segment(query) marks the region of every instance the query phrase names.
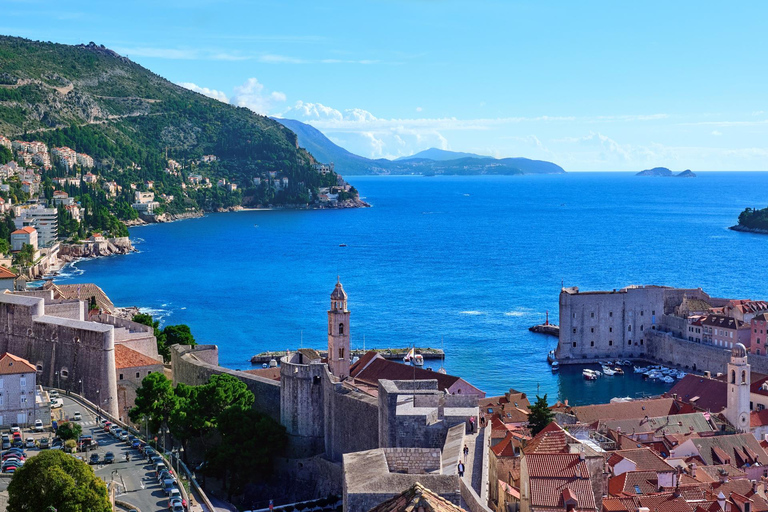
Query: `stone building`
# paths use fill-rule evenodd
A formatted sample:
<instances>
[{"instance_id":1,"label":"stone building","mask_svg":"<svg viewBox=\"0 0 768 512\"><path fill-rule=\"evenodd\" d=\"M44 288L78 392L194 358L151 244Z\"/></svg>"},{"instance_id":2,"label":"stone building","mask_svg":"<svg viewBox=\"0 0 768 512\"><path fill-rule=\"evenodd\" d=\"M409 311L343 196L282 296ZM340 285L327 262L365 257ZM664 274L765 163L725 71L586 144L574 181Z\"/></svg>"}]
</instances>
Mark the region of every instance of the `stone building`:
<instances>
[{"instance_id":1,"label":"stone building","mask_svg":"<svg viewBox=\"0 0 768 512\"><path fill-rule=\"evenodd\" d=\"M22 427L34 424L36 404L35 394L36 384L36 371L34 366L24 359L6 352L0 355L0 425L7 426L16 423Z\"/></svg>"},{"instance_id":2,"label":"stone building","mask_svg":"<svg viewBox=\"0 0 768 512\"><path fill-rule=\"evenodd\" d=\"M162 360L154 359L123 344L115 344L115 362L117 381L118 410L123 421L128 421L128 411L135 405L136 391L141 385L143 379L151 373L156 372L163 373L163 365Z\"/></svg>"},{"instance_id":3,"label":"stone building","mask_svg":"<svg viewBox=\"0 0 768 512\"><path fill-rule=\"evenodd\" d=\"M350 313L347 307L347 295L338 279L336 285L331 295L331 308L328 312L328 363L331 373L341 381L350 375Z\"/></svg>"},{"instance_id":4,"label":"stone building","mask_svg":"<svg viewBox=\"0 0 768 512\"><path fill-rule=\"evenodd\" d=\"M726 376L728 380L728 386L727 405L725 411L725 415L729 422L740 432L748 432L750 428L750 415L751 403L750 399L751 371L750 366L747 361L747 354L746 349L742 344L738 343L732 348L730 362L728 363Z\"/></svg>"},{"instance_id":5,"label":"stone building","mask_svg":"<svg viewBox=\"0 0 768 512\"><path fill-rule=\"evenodd\" d=\"M685 318L679 317L671 318L685 298L711 301L710 297L700 289L680 289L658 286L631 286L619 290L607 291L581 292L578 287L563 288L560 293L559 308L560 336L556 354L559 360L638 357L646 352L647 333L661 328L663 322L664 330L672 332L681 338L687 329Z\"/></svg>"},{"instance_id":6,"label":"stone building","mask_svg":"<svg viewBox=\"0 0 768 512\"><path fill-rule=\"evenodd\" d=\"M0 336L0 351L13 353L29 361L35 369L38 383L47 387L54 387L78 393L117 418L121 415L118 403L115 345L124 345L159 362L155 337L146 326L107 315L97 315L86 321L86 301L74 299L54 299L53 290L34 291L0 294L0 325L5 326Z\"/></svg>"}]
</instances>

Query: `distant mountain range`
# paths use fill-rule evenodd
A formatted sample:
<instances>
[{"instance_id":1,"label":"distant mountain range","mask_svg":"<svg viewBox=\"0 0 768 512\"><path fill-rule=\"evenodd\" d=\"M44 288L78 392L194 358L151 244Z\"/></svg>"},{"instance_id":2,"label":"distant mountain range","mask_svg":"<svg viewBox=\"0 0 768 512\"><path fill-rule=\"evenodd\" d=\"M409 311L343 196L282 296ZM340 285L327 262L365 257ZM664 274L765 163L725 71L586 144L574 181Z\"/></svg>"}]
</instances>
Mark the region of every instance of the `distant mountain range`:
<instances>
[{"instance_id":1,"label":"distant mountain range","mask_svg":"<svg viewBox=\"0 0 768 512\"><path fill-rule=\"evenodd\" d=\"M690 170L686 170L676 174L668 168L662 167L655 167L655 168L644 170L637 173L636 172L636 176L666 177L678 177L685 178L696 177L696 174Z\"/></svg>"},{"instance_id":2,"label":"distant mountain range","mask_svg":"<svg viewBox=\"0 0 768 512\"><path fill-rule=\"evenodd\" d=\"M307 150L319 161L325 163L334 162L335 171L343 175L390 174L458 175L478 175L485 174L506 175L529 174L556 174L565 172L561 167L551 162L519 158L509 158L497 159L492 157L468 153L455 152L432 148L420 152L411 156L399 158L395 160L383 159L369 159L352 153L334 143L314 127L296 120L274 118L279 122L297 134L299 145Z\"/></svg>"}]
</instances>

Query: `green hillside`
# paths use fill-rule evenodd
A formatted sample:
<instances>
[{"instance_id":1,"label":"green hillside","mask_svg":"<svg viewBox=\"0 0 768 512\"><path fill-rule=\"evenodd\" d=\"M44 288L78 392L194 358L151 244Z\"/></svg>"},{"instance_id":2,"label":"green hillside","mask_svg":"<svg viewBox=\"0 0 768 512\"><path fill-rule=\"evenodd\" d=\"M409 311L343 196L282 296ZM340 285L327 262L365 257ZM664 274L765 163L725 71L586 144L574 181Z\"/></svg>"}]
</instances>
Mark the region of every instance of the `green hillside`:
<instances>
[{"instance_id":1,"label":"green hillside","mask_svg":"<svg viewBox=\"0 0 768 512\"><path fill-rule=\"evenodd\" d=\"M0 36L0 133L12 139L44 141L51 147L64 145L92 156L96 162L96 173L122 184L150 180L156 182L156 191L174 194L180 207L198 206L206 209L244 204L266 204L307 203L316 188L336 184L336 174L321 175L311 168L312 156L298 147L296 135L284 126L247 109L231 106L180 87L104 47L93 44L73 46ZM201 173L213 179L224 178L240 187L228 196L224 189L182 193L180 186L183 178L162 173L169 157L182 164L182 174ZM263 181L259 186L252 185L253 178L270 172L289 179L288 187L276 190ZM194 167L201 155L217 155L217 162L198 169Z\"/></svg>"}]
</instances>

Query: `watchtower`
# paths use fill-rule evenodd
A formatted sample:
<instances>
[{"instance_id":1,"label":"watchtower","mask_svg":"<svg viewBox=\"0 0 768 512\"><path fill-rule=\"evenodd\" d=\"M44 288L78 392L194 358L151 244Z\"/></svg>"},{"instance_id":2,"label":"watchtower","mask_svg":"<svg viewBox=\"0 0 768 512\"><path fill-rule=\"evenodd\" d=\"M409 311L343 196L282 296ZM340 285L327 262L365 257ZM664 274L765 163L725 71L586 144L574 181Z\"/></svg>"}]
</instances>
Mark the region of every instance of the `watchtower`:
<instances>
[{"instance_id":1,"label":"watchtower","mask_svg":"<svg viewBox=\"0 0 768 512\"><path fill-rule=\"evenodd\" d=\"M750 426L750 382L751 384L750 366L747 361L747 354L746 349L743 344L737 343L732 347L730 361L727 366L728 391L725 415L729 422L740 432L749 432Z\"/></svg>"}]
</instances>

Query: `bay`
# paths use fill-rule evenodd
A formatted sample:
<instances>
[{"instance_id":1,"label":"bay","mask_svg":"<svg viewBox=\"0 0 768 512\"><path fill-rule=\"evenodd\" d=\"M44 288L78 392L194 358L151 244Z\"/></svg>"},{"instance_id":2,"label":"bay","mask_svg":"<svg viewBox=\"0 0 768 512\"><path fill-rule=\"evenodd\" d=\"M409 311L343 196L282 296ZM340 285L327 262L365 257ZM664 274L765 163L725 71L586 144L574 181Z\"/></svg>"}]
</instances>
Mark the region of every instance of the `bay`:
<instances>
[{"instance_id":1,"label":"bay","mask_svg":"<svg viewBox=\"0 0 768 512\"><path fill-rule=\"evenodd\" d=\"M763 207L767 201L768 173L711 172L692 179L636 177L628 173L573 173L547 176L405 177L349 177L372 207L367 209L307 211L277 210L211 214L203 218L130 229L140 253L78 262L57 278L64 283L93 282L102 287L116 305L145 307L165 324L188 323L199 343L218 344L222 366L248 370L250 356L261 351L327 346L326 313L337 275L349 295L352 347L445 347L447 372L464 377L491 395L514 388L532 395L538 392L576 403L606 402L612 397L661 392L670 386L645 382L630 373L589 383L582 381L579 368L568 368L553 376L544 358L557 340L528 332L527 327L543 321L547 310L556 323L560 283L586 290L619 288L636 283L702 288L713 296L768 299L767 280L760 264L768 253L768 237L728 231L744 207Z\"/></svg>"}]
</instances>

